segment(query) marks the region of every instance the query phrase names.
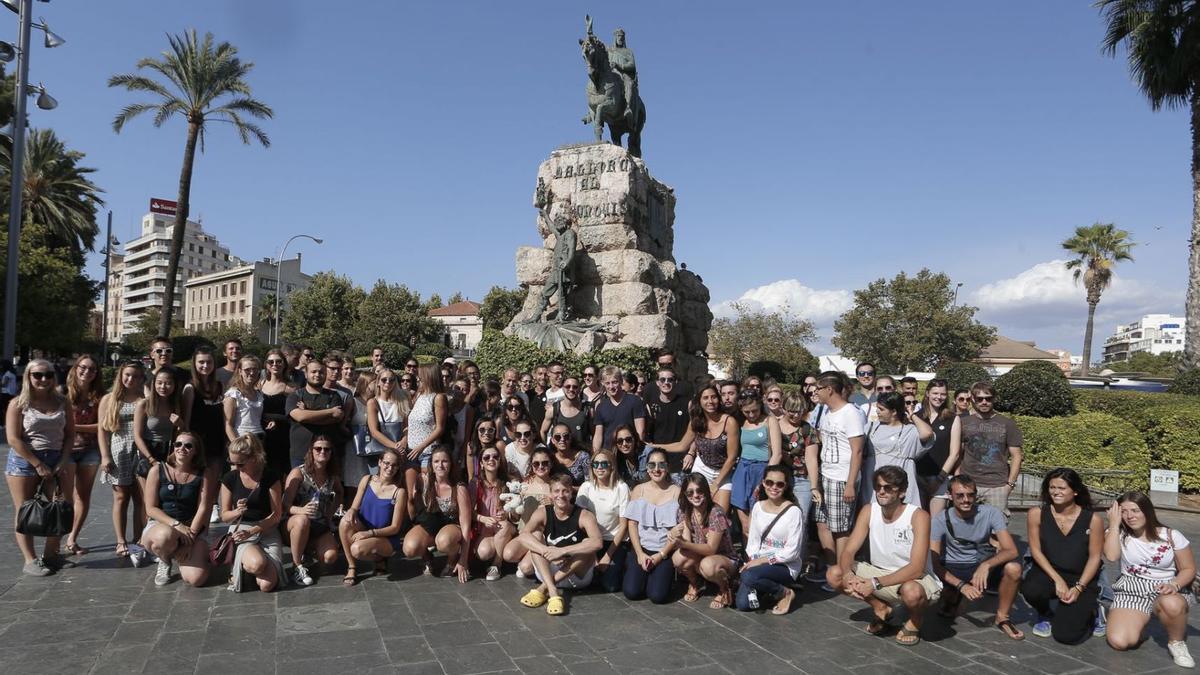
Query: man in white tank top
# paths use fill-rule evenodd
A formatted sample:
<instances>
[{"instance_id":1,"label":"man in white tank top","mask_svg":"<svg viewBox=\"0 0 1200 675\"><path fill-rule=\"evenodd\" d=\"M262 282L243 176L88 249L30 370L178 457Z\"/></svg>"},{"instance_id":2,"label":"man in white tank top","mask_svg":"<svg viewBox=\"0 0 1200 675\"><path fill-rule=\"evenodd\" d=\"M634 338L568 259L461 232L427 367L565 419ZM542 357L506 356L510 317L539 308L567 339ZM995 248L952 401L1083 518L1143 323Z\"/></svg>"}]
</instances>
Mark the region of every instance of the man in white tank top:
<instances>
[{"instance_id":1,"label":"man in white tank top","mask_svg":"<svg viewBox=\"0 0 1200 675\"><path fill-rule=\"evenodd\" d=\"M868 625L868 633L879 634L885 630L894 607L902 604L907 606L909 617L896 636L897 643L912 646L920 641L919 633L925 608L940 597L941 583L933 573L929 554L930 516L917 505L903 503L908 486L907 472L897 466L885 466L874 472L873 483L877 503L868 503L862 507L846 546L839 556L838 564L828 570L828 581L835 589L866 602L872 607L876 618ZM871 563L854 562L855 555L869 539Z\"/></svg>"}]
</instances>

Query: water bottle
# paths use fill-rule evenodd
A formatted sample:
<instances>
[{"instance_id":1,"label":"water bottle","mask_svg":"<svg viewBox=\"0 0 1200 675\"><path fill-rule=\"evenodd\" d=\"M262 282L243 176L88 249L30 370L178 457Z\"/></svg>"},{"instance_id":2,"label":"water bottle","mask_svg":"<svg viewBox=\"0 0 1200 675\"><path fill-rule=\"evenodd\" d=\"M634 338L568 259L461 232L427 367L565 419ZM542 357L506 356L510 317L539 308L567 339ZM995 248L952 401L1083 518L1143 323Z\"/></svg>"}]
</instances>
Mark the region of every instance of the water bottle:
<instances>
[{"instance_id":1,"label":"water bottle","mask_svg":"<svg viewBox=\"0 0 1200 675\"><path fill-rule=\"evenodd\" d=\"M750 609L758 609L760 605L759 599L756 590L751 590L747 596L748 604Z\"/></svg>"}]
</instances>

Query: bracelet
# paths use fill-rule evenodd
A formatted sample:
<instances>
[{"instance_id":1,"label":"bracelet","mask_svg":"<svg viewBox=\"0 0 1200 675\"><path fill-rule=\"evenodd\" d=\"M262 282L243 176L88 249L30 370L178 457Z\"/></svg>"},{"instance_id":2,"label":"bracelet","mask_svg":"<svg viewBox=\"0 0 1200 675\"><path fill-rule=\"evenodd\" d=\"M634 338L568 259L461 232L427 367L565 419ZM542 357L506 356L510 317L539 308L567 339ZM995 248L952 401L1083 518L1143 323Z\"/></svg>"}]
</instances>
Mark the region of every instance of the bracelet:
<instances>
[{"instance_id":1,"label":"bracelet","mask_svg":"<svg viewBox=\"0 0 1200 675\"><path fill-rule=\"evenodd\" d=\"M956 589L957 591L961 591L964 586L968 583L966 580L960 580L960 582L956 585Z\"/></svg>"}]
</instances>

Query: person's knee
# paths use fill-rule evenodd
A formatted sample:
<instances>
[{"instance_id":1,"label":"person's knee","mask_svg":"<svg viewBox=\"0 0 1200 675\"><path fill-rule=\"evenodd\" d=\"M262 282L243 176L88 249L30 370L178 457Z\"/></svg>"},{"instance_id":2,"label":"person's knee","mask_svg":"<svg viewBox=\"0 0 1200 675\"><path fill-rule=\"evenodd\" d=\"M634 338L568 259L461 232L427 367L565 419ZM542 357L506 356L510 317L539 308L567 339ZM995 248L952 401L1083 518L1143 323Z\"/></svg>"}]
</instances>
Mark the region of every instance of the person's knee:
<instances>
[{"instance_id":1,"label":"person's knee","mask_svg":"<svg viewBox=\"0 0 1200 675\"><path fill-rule=\"evenodd\" d=\"M402 544L402 550L405 557L412 558L420 557L425 547L414 538L406 538ZM360 542L354 542L351 547L353 551L358 547Z\"/></svg>"},{"instance_id":2,"label":"person's knee","mask_svg":"<svg viewBox=\"0 0 1200 675\"><path fill-rule=\"evenodd\" d=\"M182 581L186 584L193 587L202 587L208 578L209 572L208 568L186 567L181 567L180 574Z\"/></svg>"},{"instance_id":3,"label":"person's knee","mask_svg":"<svg viewBox=\"0 0 1200 675\"><path fill-rule=\"evenodd\" d=\"M1107 644L1113 649L1119 651L1124 651L1134 648L1137 644L1136 640L1130 639L1130 637L1123 632L1118 631L1114 631L1110 628L1106 635Z\"/></svg>"},{"instance_id":4,"label":"person's knee","mask_svg":"<svg viewBox=\"0 0 1200 675\"><path fill-rule=\"evenodd\" d=\"M436 548L443 553L447 553L457 549L461 542L461 537L456 531L450 532L444 530L439 532L435 540Z\"/></svg>"},{"instance_id":5,"label":"person's knee","mask_svg":"<svg viewBox=\"0 0 1200 675\"><path fill-rule=\"evenodd\" d=\"M307 534L310 529L310 521L305 515L292 515L287 522L287 528L289 532L296 534Z\"/></svg>"},{"instance_id":6,"label":"person's knee","mask_svg":"<svg viewBox=\"0 0 1200 675\"><path fill-rule=\"evenodd\" d=\"M1160 595L1156 603L1156 608L1161 615L1166 617L1173 618L1187 613L1188 609L1186 601L1178 594Z\"/></svg>"},{"instance_id":7,"label":"person's knee","mask_svg":"<svg viewBox=\"0 0 1200 675\"><path fill-rule=\"evenodd\" d=\"M321 562L325 565L331 565L337 562L339 555L337 549L332 547L324 550L321 555Z\"/></svg>"},{"instance_id":8,"label":"person's knee","mask_svg":"<svg viewBox=\"0 0 1200 675\"><path fill-rule=\"evenodd\" d=\"M826 579L829 585L838 591L843 587L845 579L845 574L839 566L830 566L827 570L826 575Z\"/></svg>"},{"instance_id":9,"label":"person's knee","mask_svg":"<svg viewBox=\"0 0 1200 675\"><path fill-rule=\"evenodd\" d=\"M1003 566L1003 576L1009 580L1018 581L1020 580L1022 573L1022 568L1021 564L1014 561L1010 561Z\"/></svg>"},{"instance_id":10,"label":"person's knee","mask_svg":"<svg viewBox=\"0 0 1200 675\"><path fill-rule=\"evenodd\" d=\"M902 584L899 590L899 594L903 603L910 608L919 607L923 605L927 602L928 597L923 587L918 583L914 581L907 581Z\"/></svg>"}]
</instances>

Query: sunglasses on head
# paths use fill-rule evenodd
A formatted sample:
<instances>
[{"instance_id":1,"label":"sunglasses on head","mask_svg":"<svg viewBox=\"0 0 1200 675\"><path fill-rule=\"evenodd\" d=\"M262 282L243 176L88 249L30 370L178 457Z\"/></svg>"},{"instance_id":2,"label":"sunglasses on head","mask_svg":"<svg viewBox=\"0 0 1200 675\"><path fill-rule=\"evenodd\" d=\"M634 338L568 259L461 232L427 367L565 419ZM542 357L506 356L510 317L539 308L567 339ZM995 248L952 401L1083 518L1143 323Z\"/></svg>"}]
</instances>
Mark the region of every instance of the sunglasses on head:
<instances>
[{"instance_id":1,"label":"sunglasses on head","mask_svg":"<svg viewBox=\"0 0 1200 675\"><path fill-rule=\"evenodd\" d=\"M190 442L176 441L172 444L175 449L184 449L191 450L195 449L194 444Z\"/></svg>"},{"instance_id":2,"label":"sunglasses on head","mask_svg":"<svg viewBox=\"0 0 1200 675\"><path fill-rule=\"evenodd\" d=\"M302 354L302 356L308 359L313 359L315 358L315 354L310 352L306 352Z\"/></svg>"}]
</instances>

